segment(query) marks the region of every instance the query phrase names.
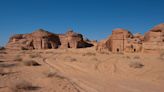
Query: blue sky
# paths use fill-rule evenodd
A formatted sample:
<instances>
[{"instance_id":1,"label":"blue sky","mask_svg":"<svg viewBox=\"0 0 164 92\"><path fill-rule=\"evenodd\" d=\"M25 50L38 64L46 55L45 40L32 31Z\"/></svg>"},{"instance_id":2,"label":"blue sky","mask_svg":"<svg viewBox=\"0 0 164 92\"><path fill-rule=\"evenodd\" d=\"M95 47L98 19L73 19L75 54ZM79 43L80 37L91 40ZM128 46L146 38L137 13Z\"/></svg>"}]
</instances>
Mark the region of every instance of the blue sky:
<instances>
[{"instance_id":1,"label":"blue sky","mask_svg":"<svg viewBox=\"0 0 164 92\"><path fill-rule=\"evenodd\" d=\"M91 39L100 40L106 38L111 33L113 29L118 28L123 28L127 29L133 33L139 32L144 33L156 25L164 22L164 0L0 0L0 45L5 45L11 35L19 33L29 33L37 29L42 28L48 31L56 33L65 33L69 27L75 31L84 34L87 38Z\"/></svg>"}]
</instances>

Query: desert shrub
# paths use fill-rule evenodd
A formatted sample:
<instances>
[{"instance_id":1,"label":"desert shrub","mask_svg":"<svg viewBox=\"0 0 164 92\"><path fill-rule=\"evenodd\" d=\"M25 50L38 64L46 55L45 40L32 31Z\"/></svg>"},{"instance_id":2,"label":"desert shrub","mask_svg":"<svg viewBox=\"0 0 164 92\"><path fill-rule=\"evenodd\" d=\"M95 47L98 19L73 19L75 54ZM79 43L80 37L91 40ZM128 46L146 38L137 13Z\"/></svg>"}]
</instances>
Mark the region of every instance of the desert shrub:
<instances>
[{"instance_id":1,"label":"desert shrub","mask_svg":"<svg viewBox=\"0 0 164 92\"><path fill-rule=\"evenodd\" d=\"M131 57L129 56L124 56L126 57L124 58L131 59Z\"/></svg>"},{"instance_id":2,"label":"desert shrub","mask_svg":"<svg viewBox=\"0 0 164 92\"><path fill-rule=\"evenodd\" d=\"M98 53L103 54L109 55L109 52L102 51Z\"/></svg>"},{"instance_id":3,"label":"desert shrub","mask_svg":"<svg viewBox=\"0 0 164 92\"><path fill-rule=\"evenodd\" d=\"M77 59L70 56L68 56L63 59L66 61L73 62L77 61Z\"/></svg>"},{"instance_id":4,"label":"desert shrub","mask_svg":"<svg viewBox=\"0 0 164 92\"><path fill-rule=\"evenodd\" d=\"M46 77L50 78L53 77L61 79L65 79L65 77L57 72L50 71L44 74L46 74Z\"/></svg>"},{"instance_id":5,"label":"desert shrub","mask_svg":"<svg viewBox=\"0 0 164 92\"><path fill-rule=\"evenodd\" d=\"M134 62L130 62L129 67L134 68L142 68L144 65L141 63L137 61L132 61Z\"/></svg>"},{"instance_id":6,"label":"desert shrub","mask_svg":"<svg viewBox=\"0 0 164 92\"><path fill-rule=\"evenodd\" d=\"M18 92L31 91L39 90L41 87L35 86L31 83L26 81L19 81L21 82L17 82L12 89L13 89L13 92Z\"/></svg>"},{"instance_id":7,"label":"desert shrub","mask_svg":"<svg viewBox=\"0 0 164 92\"><path fill-rule=\"evenodd\" d=\"M45 73L46 77L54 77L56 73L54 72L47 72Z\"/></svg>"},{"instance_id":8,"label":"desert shrub","mask_svg":"<svg viewBox=\"0 0 164 92\"><path fill-rule=\"evenodd\" d=\"M29 57L31 58L35 58L40 57L42 56L38 53L33 53L35 54L30 54Z\"/></svg>"},{"instance_id":9,"label":"desert shrub","mask_svg":"<svg viewBox=\"0 0 164 92\"><path fill-rule=\"evenodd\" d=\"M47 51L47 52L44 53L46 54L51 54L55 53L51 51Z\"/></svg>"},{"instance_id":10,"label":"desert shrub","mask_svg":"<svg viewBox=\"0 0 164 92\"><path fill-rule=\"evenodd\" d=\"M27 60L23 62L25 66L40 66L42 64L40 64L34 60Z\"/></svg>"},{"instance_id":11,"label":"desert shrub","mask_svg":"<svg viewBox=\"0 0 164 92\"><path fill-rule=\"evenodd\" d=\"M92 52L88 52L81 55L84 56L95 56L97 54Z\"/></svg>"},{"instance_id":12,"label":"desert shrub","mask_svg":"<svg viewBox=\"0 0 164 92\"><path fill-rule=\"evenodd\" d=\"M10 64L2 63L1 65L0 63L0 68L7 68L16 66L18 64Z\"/></svg>"}]
</instances>

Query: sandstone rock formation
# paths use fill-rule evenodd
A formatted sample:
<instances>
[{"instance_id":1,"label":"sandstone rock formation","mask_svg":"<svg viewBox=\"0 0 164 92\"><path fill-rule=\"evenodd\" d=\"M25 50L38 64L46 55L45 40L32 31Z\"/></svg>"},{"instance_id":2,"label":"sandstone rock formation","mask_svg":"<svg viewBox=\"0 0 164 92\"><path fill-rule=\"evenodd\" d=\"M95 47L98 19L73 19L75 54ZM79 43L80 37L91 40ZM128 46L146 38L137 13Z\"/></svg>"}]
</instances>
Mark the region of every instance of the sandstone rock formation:
<instances>
[{"instance_id":1,"label":"sandstone rock formation","mask_svg":"<svg viewBox=\"0 0 164 92\"><path fill-rule=\"evenodd\" d=\"M108 39L103 39L105 40L101 40L101 41L97 43L96 50L100 52L110 51L110 44L107 42L109 42Z\"/></svg>"},{"instance_id":2,"label":"sandstone rock formation","mask_svg":"<svg viewBox=\"0 0 164 92\"><path fill-rule=\"evenodd\" d=\"M30 50L35 49L55 49L60 47L63 48L82 48L91 46L93 45L86 42L83 40L83 36L80 34L75 33L72 31L70 31L65 34L57 34L51 33L42 29L38 29L40 30L37 30L29 34L17 34L11 37L7 45L6 44L6 48L11 49L28 49L26 50L32 49Z\"/></svg>"},{"instance_id":3,"label":"sandstone rock formation","mask_svg":"<svg viewBox=\"0 0 164 92\"><path fill-rule=\"evenodd\" d=\"M69 31L65 33L67 34L60 34L59 36L61 44L61 48L79 48L90 47L94 45L90 44L83 40L83 36L84 35L73 32L73 30L69 30Z\"/></svg>"},{"instance_id":4,"label":"sandstone rock formation","mask_svg":"<svg viewBox=\"0 0 164 92\"><path fill-rule=\"evenodd\" d=\"M118 53L131 52L137 52L141 51L142 45L141 45L143 40L143 36L141 34L137 34L133 36L133 34L127 30L119 28L117 29L116 29L112 31L112 35L108 37L108 39L98 43L97 48L96 46L96 50L101 51L99 50L106 49L114 53Z\"/></svg>"},{"instance_id":5,"label":"sandstone rock formation","mask_svg":"<svg viewBox=\"0 0 164 92\"><path fill-rule=\"evenodd\" d=\"M96 48L97 51L101 51L103 49L107 49L105 50L110 51L114 53L118 53L133 52L139 52L155 54L159 53L164 50L164 24L160 24L156 26L149 31L143 36L139 33L134 34L134 35L132 34L128 31L124 29L119 29L113 30L112 35L107 38L109 39L104 40L99 42Z\"/></svg>"},{"instance_id":6,"label":"sandstone rock formation","mask_svg":"<svg viewBox=\"0 0 164 92\"><path fill-rule=\"evenodd\" d=\"M156 26L146 33L145 32L144 40L145 40L143 44L143 52L146 53L160 53L161 50L164 50L164 24L160 24Z\"/></svg>"}]
</instances>

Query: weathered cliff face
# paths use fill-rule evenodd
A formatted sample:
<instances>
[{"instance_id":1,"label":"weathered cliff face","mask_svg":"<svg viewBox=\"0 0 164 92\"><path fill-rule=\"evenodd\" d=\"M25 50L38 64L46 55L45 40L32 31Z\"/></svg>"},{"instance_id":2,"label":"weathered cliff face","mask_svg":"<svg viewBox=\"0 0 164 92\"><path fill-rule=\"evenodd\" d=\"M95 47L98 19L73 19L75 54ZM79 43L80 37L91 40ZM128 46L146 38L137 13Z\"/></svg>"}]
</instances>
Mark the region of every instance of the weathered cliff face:
<instances>
[{"instance_id":1,"label":"weathered cliff face","mask_svg":"<svg viewBox=\"0 0 164 92\"><path fill-rule=\"evenodd\" d=\"M143 52L148 53L160 53L161 50L164 50L164 24L160 24L156 26L146 33L145 32L144 40L145 40L143 44Z\"/></svg>"},{"instance_id":2,"label":"weathered cliff face","mask_svg":"<svg viewBox=\"0 0 164 92\"><path fill-rule=\"evenodd\" d=\"M111 44L109 42L111 41L108 39L103 39L105 40L101 40L101 41L97 43L96 48L97 51L102 52L111 51Z\"/></svg>"},{"instance_id":3,"label":"weathered cliff face","mask_svg":"<svg viewBox=\"0 0 164 92\"><path fill-rule=\"evenodd\" d=\"M61 48L82 48L89 47L93 46L93 45L84 41L83 38L82 34L79 34L72 31L68 31L68 32L65 33L67 34L63 34L59 35L60 40L61 44Z\"/></svg>"},{"instance_id":4,"label":"weathered cliff face","mask_svg":"<svg viewBox=\"0 0 164 92\"><path fill-rule=\"evenodd\" d=\"M115 53L123 53L125 49L128 39L130 39L134 36L127 30L123 29L118 28L120 29L116 29L112 31L112 34L109 40L111 41L111 51Z\"/></svg>"},{"instance_id":5,"label":"weathered cliff face","mask_svg":"<svg viewBox=\"0 0 164 92\"><path fill-rule=\"evenodd\" d=\"M6 48L11 49L46 49L53 48L57 48L57 47L60 43L60 41L58 35L51 33L42 29L38 29L40 30L36 30L35 32L28 34L18 34L11 37L8 44L7 44Z\"/></svg>"},{"instance_id":6,"label":"weathered cliff face","mask_svg":"<svg viewBox=\"0 0 164 92\"><path fill-rule=\"evenodd\" d=\"M110 51L114 53L123 53L130 52L132 53L136 52L140 52L154 54L158 54L162 51L164 50L164 24L159 24L146 33L145 34L144 36L138 33L133 35L128 31L123 29L117 29L112 31L112 35L107 38L109 39L104 40L99 42L96 48L97 51L101 51L103 49L107 49L105 50Z\"/></svg>"},{"instance_id":7,"label":"weathered cliff face","mask_svg":"<svg viewBox=\"0 0 164 92\"><path fill-rule=\"evenodd\" d=\"M6 48L11 49L55 49L60 47L63 48L79 48L88 47L92 45L88 43L83 40L83 36L80 34L78 34L72 31L67 32L66 34L62 34L58 35L58 34L51 33L42 29L38 29L40 30L37 30L29 34L18 34L11 37L7 45L6 44Z\"/></svg>"},{"instance_id":8,"label":"weathered cliff face","mask_svg":"<svg viewBox=\"0 0 164 92\"><path fill-rule=\"evenodd\" d=\"M142 45L141 45L143 40L143 36L140 34L135 34L133 37L132 33L127 30L123 29L119 29L121 28L117 29L116 29L112 31L112 35L111 35L105 40L99 42L96 48L96 50L101 51L103 48L103 50L105 49L114 53L118 53L131 52L137 52L141 51Z\"/></svg>"}]
</instances>

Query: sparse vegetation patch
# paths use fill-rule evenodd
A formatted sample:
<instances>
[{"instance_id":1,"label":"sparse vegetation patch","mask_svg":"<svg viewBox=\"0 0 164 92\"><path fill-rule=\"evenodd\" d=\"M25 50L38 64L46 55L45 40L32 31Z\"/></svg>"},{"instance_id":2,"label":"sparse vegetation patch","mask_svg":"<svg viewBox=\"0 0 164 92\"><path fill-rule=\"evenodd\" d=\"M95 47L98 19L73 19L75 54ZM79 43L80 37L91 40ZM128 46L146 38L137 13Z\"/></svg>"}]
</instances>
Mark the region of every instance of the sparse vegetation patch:
<instances>
[{"instance_id":1,"label":"sparse vegetation patch","mask_svg":"<svg viewBox=\"0 0 164 92\"><path fill-rule=\"evenodd\" d=\"M73 62L77 61L77 59L70 56L67 56L63 59L66 61Z\"/></svg>"},{"instance_id":2,"label":"sparse vegetation patch","mask_svg":"<svg viewBox=\"0 0 164 92\"><path fill-rule=\"evenodd\" d=\"M34 60L27 60L23 62L25 66L40 66L42 64L40 64Z\"/></svg>"},{"instance_id":3,"label":"sparse vegetation patch","mask_svg":"<svg viewBox=\"0 0 164 92\"><path fill-rule=\"evenodd\" d=\"M87 52L87 53L82 54L82 56L96 56L96 53L91 52Z\"/></svg>"},{"instance_id":4,"label":"sparse vegetation patch","mask_svg":"<svg viewBox=\"0 0 164 92\"><path fill-rule=\"evenodd\" d=\"M35 58L40 57L42 56L38 53L33 53L35 54L30 54L29 57L31 58Z\"/></svg>"},{"instance_id":5,"label":"sparse vegetation patch","mask_svg":"<svg viewBox=\"0 0 164 92\"><path fill-rule=\"evenodd\" d=\"M134 68L142 68L144 66L141 62L135 61L131 62L130 61L129 67Z\"/></svg>"},{"instance_id":6,"label":"sparse vegetation patch","mask_svg":"<svg viewBox=\"0 0 164 92\"><path fill-rule=\"evenodd\" d=\"M17 85L14 85L13 90L14 92L18 92L31 91L39 90L41 87L35 86L33 84L26 81L22 81L15 84Z\"/></svg>"},{"instance_id":7,"label":"sparse vegetation patch","mask_svg":"<svg viewBox=\"0 0 164 92\"><path fill-rule=\"evenodd\" d=\"M54 72L50 71L46 73L45 72L46 77L50 77L48 78L55 77L60 79L64 79L66 78L57 72Z\"/></svg>"}]
</instances>

